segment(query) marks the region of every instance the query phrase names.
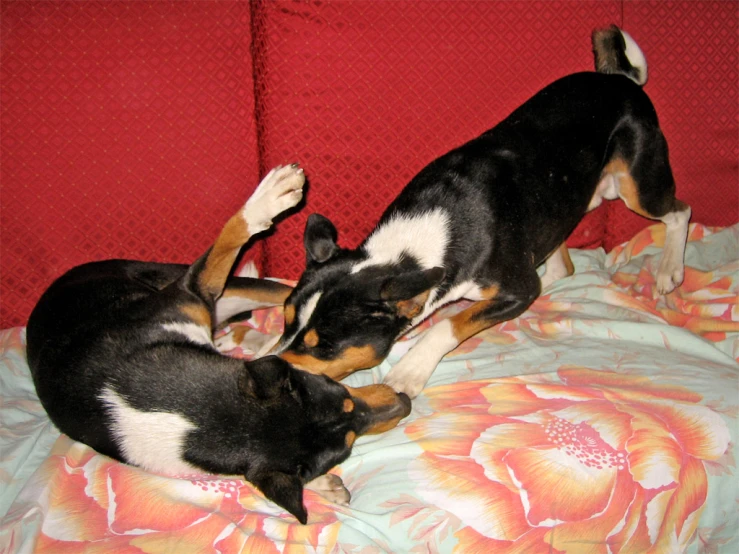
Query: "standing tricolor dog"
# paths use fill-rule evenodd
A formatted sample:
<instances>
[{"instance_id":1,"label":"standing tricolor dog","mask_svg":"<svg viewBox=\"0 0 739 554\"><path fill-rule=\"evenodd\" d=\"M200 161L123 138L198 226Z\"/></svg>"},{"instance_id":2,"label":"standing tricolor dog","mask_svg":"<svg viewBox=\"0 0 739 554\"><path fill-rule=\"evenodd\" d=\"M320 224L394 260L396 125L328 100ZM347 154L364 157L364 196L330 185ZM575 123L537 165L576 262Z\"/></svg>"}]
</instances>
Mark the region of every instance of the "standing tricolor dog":
<instances>
[{"instance_id":1,"label":"standing tricolor dog","mask_svg":"<svg viewBox=\"0 0 739 554\"><path fill-rule=\"evenodd\" d=\"M444 304L463 298L474 301L470 307L429 329L388 374L384 382L412 397L418 395L443 356L478 332L523 313L549 283L574 271L564 241L584 215L606 199L621 198L630 209L645 217L662 221L667 228L663 256L656 277L657 291L666 295L682 282L690 207L675 198L675 186L668 158L668 148L651 101L642 89L648 74L642 51L628 34L613 26L592 33L596 72L577 73L560 79L543 89L491 130L430 163L410 182L384 213L375 229L355 251L339 248L335 226L323 216L311 215L305 228L306 270L285 305L286 331L274 352L297 367L341 379L355 370L375 366L385 358L395 340ZM536 267L546 264L540 280Z\"/></svg>"},{"instance_id":2,"label":"standing tricolor dog","mask_svg":"<svg viewBox=\"0 0 739 554\"><path fill-rule=\"evenodd\" d=\"M212 248L191 266L120 260L97 262L75 267L52 284L32 312L27 327L27 354L37 393L51 420L62 432L108 456L158 473L179 475L208 472L244 476L272 500L306 523L308 515L302 501L304 485L331 500L345 504L350 498L339 477L325 473L348 457L357 435L387 431L410 413L410 399L382 384L350 389L328 378L298 370L273 355L252 362L224 356L217 351L212 337L218 299L237 300L242 309L283 304L291 288L274 282L228 276L241 248L252 236L269 228L274 217L301 201L304 172L295 164L270 170L246 204L227 223Z\"/></svg>"}]
</instances>

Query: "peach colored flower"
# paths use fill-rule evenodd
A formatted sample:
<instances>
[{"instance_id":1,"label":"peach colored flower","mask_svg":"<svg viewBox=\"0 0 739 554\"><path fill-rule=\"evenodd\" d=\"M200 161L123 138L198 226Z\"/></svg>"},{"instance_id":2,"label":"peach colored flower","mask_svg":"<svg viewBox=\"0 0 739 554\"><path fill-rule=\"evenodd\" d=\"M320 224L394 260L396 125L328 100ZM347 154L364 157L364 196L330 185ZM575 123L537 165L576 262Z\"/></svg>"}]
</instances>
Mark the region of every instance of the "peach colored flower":
<instances>
[{"instance_id":1,"label":"peach colored flower","mask_svg":"<svg viewBox=\"0 0 739 554\"><path fill-rule=\"evenodd\" d=\"M438 410L431 416L408 425L406 431L425 451L411 467L412 477L424 485L418 488L423 499L453 514L465 523L465 529L456 534L459 552L645 552L681 552L694 535L708 491L704 461L718 460L728 448L729 431L721 416L699 403L702 397L682 387L660 385L645 377L575 367L560 367L557 380L540 376L505 379L429 389L430 404Z\"/></svg>"},{"instance_id":2,"label":"peach colored flower","mask_svg":"<svg viewBox=\"0 0 739 554\"><path fill-rule=\"evenodd\" d=\"M266 501L252 485L240 479L205 475L182 478L159 476L116 462L62 435L41 471L48 482L45 523L37 545L37 552L78 552L83 548L88 552L136 552L175 551L179 553L211 551L257 551L290 554L296 544L313 546L314 550L330 549L335 545L340 524L336 516L336 506L329 504L311 491L305 491L304 501L309 512L308 526L301 525L281 509Z\"/></svg>"},{"instance_id":3,"label":"peach colored flower","mask_svg":"<svg viewBox=\"0 0 739 554\"><path fill-rule=\"evenodd\" d=\"M614 291L605 291L606 296L618 295L617 304L658 315L671 325L683 327L710 340L723 340L728 332L738 332L739 328L735 312L739 299L730 276L718 276L714 272L700 271L690 267L685 267L685 278L681 286L665 297L654 294L655 281L650 268L643 266L637 275L619 271L613 275L613 281L621 287L629 289L625 294Z\"/></svg>"},{"instance_id":4,"label":"peach colored flower","mask_svg":"<svg viewBox=\"0 0 739 554\"><path fill-rule=\"evenodd\" d=\"M666 228L661 222L650 226L637 233L633 238L626 243L615 247L609 255L616 257L616 260L621 261L627 260L642 253L648 246L655 246L660 248L664 247L665 233ZM699 241L705 237L714 234L714 228L704 226L697 224L690 224L687 239L688 242Z\"/></svg>"}]
</instances>

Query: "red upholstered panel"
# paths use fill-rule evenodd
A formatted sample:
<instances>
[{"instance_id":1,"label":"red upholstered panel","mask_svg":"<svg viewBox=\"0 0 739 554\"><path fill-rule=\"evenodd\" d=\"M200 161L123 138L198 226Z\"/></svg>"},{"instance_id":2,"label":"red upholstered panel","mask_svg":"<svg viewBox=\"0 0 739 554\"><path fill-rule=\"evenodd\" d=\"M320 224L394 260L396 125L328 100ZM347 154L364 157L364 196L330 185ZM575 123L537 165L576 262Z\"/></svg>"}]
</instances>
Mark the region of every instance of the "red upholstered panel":
<instances>
[{"instance_id":1,"label":"red upholstered panel","mask_svg":"<svg viewBox=\"0 0 739 554\"><path fill-rule=\"evenodd\" d=\"M1 105L2 202L0 275L1 327L23 324L43 289L66 268L87 261L110 257L130 257L168 261L190 261L202 253L213 240L227 218L241 205L257 182L259 171L254 120L250 7L247 2L112 1L2 2L2 88Z\"/></svg>"},{"instance_id":2,"label":"red upholstered panel","mask_svg":"<svg viewBox=\"0 0 739 554\"><path fill-rule=\"evenodd\" d=\"M270 0L258 3L254 11L258 118L263 161L267 166L298 159L304 166L310 183L306 209L283 222L268 243L267 271L272 275L296 278L303 267L302 231L308 214L319 211L338 224L341 244L354 247L370 230L378 217L402 187L417 171L437 156L491 127L537 90L559 76L593 67L589 33L594 27L620 22L622 5L617 1L573 2L448 1L426 2L357 0L350 2L299 2ZM599 245L603 239L604 207L589 215L587 225L573 237L575 245Z\"/></svg>"},{"instance_id":3,"label":"red upholstered panel","mask_svg":"<svg viewBox=\"0 0 739 554\"><path fill-rule=\"evenodd\" d=\"M646 55L650 77L645 89L655 104L670 150L670 157L677 188L677 197L692 205L694 221L711 225L730 225L739 221L739 82L737 53L738 49L739 18L736 2L701 2L691 1L671 2L657 1L624 2L624 26L638 42ZM628 211L621 202L610 202L608 208L608 216L606 245L608 249L630 238L640 229L653 223Z\"/></svg>"}]
</instances>

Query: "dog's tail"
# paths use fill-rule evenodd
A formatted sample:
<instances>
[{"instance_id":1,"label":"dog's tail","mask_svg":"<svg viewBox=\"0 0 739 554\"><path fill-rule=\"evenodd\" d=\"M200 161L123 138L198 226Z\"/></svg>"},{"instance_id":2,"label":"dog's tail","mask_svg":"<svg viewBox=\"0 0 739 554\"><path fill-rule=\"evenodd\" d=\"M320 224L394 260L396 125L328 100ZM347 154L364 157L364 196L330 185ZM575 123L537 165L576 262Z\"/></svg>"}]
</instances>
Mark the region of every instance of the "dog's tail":
<instances>
[{"instance_id":1,"label":"dog's tail","mask_svg":"<svg viewBox=\"0 0 739 554\"><path fill-rule=\"evenodd\" d=\"M612 24L609 28L595 30L592 35L592 43L595 60L596 71L601 73L625 75L640 85L644 85L647 80L647 65L645 57L638 45L629 34Z\"/></svg>"}]
</instances>

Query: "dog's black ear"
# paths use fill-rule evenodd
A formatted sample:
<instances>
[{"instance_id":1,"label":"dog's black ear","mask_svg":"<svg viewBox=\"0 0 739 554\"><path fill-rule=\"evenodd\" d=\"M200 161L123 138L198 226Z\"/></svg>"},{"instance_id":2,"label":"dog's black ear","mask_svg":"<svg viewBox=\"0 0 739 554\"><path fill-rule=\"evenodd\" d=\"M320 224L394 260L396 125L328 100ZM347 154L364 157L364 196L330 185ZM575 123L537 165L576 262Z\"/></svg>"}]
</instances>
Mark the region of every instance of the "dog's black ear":
<instances>
[{"instance_id":1,"label":"dog's black ear","mask_svg":"<svg viewBox=\"0 0 739 554\"><path fill-rule=\"evenodd\" d=\"M239 390L245 395L262 400L269 400L277 397L280 391L290 386L289 364L276 356L266 356L255 360L245 362L245 366L238 379Z\"/></svg>"},{"instance_id":2,"label":"dog's black ear","mask_svg":"<svg viewBox=\"0 0 739 554\"><path fill-rule=\"evenodd\" d=\"M304 243L306 254L308 264L315 263L323 263L332 257L338 251L337 240L337 230L330 220L319 214L311 214L308 219L304 234Z\"/></svg>"},{"instance_id":3,"label":"dog's black ear","mask_svg":"<svg viewBox=\"0 0 739 554\"><path fill-rule=\"evenodd\" d=\"M257 488L263 493L265 497L283 508L296 517L301 524L306 524L308 515L306 509L303 504L303 486L301 481L297 475L291 475L277 471L271 471L260 475L256 480L252 481Z\"/></svg>"},{"instance_id":4,"label":"dog's black ear","mask_svg":"<svg viewBox=\"0 0 739 554\"><path fill-rule=\"evenodd\" d=\"M380 299L393 304L398 315L411 319L421 313L432 288L438 285L444 279L445 271L442 267L435 267L430 269L413 271L394 276L383 282L380 289Z\"/></svg>"}]
</instances>

